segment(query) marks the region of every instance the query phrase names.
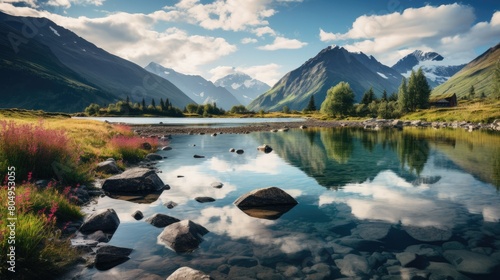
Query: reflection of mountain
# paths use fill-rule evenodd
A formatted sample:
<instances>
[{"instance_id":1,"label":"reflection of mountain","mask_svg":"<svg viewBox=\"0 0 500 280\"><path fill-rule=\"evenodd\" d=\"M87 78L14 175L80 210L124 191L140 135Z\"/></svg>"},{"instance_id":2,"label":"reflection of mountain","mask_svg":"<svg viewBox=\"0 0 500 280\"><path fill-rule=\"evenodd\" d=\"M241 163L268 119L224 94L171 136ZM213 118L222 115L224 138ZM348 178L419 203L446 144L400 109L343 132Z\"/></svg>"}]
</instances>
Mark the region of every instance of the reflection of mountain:
<instances>
[{"instance_id":1,"label":"reflection of mountain","mask_svg":"<svg viewBox=\"0 0 500 280\"><path fill-rule=\"evenodd\" d=\"M366 132L361 130L347 129L310 129L306 130L293 130L286 133L258 133L252 134L259 142L269 144L279 156L317 180L320 185L327 187L336 187L343 186L348 183L362 182L373 178L379 173L384 170L390 169L404 177L409 181L415 180L415 176L400 168L401 165L395 150L391 148L397 146L392 142L402 132L394 131Z\"/></svg>"}]
</instances>

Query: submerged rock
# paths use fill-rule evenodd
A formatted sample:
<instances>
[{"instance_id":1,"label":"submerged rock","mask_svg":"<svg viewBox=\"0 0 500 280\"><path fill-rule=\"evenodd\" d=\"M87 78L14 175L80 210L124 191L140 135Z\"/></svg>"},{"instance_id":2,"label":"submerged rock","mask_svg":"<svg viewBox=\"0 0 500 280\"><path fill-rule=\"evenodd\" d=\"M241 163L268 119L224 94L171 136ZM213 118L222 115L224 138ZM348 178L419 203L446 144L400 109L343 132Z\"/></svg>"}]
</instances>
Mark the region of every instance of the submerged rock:
<instances>
[{"instance_id":1,"label":"submerged rock","mask_svg":"<svg viewBox=\"0 0 500 280\"><path fill-rule=\"evenodd\" d=\"M352 277L367 276L370 272L370 267L368 263L367 259L361 256L352 254L347 254L343 259L339 259L335 260L335 263L340 270L341 274L347 276Z\"/></svg>"},{"instance_id":2,"label":"submerged rock","mask_svg":"<svg viewBox=\"0 0 500 280\"><path fill-rule=\"evenodd\" d=\"M132 217L136 220L140 220L144 217L143 213L139 210L135 211L132 215Z\"/></svg>"},{"instance_id":3,"label":"submerged rock","mask_svg":"<svg viewBox=\"0 0 500 280\"><path fill-rule=\"evenodd\" d=\"M203 241L202 236L209 232L206 228L189 220L183 220L178 222L171 224L165 228L158 238L158 241L166 245L172 249L177 252L187 252L192 251L197 248L202 241Z\"/></svg>"},{"instance_id":4,"label":"submerged rock","mask_svg":"<svg viewBox=\"0 0 500 280\"><path fill-rule=\"evenodd\" d=\"M164 184L158 176L155 171L145 168L132 168L127 170L121 174L113 176L105 180L102 186L102 189L107 192L114 193L146 193L157 192L163 190Z\"/></svg>"},{"instance_id":5,"label":"submerged rock","mask_svg":"<svg viewBox=\"0 0 500 280\"><path fill-rule=\"evenodd\" d=\"M265 153L270 153L273 149L268 145L267 144L263 144L263 145L257 147L257 150L261 151Z\"/></svg>"},{"instance_id":6,"label":"submerged rock","mask_svg":"<svg viewBox=\"0 0 500 280\"><path fill-rule=\"evenodd\" d=\"M484 275L490 274L500 267L500 261L488 256L481 254L465 250L448 250L443 253L443 255L451 264L455 266L457 270L461 272L473 274Z\"/></svg>"},{"instance_id":7,"label":"submerged rock","mask_svg":"<svg viewBox=\"0 0 500 280\"><path fill-rule=\"evenodd\" d=\"M448 241L451 238L452 234L451 230L445 229L441 229L431 226L424 227L408 226L403 226L403 229L413 238L419 241L426 242Z\"/></svg>"},{"instance_id":8,"label":"submerged rock","mask_svg":"<svg viewBox=\"0 0 500 280\"><path fill-rule=\"evenodd\" d=\"M223 187L224 184L221 182L214 182L212 183L211 183L210 187L211 185L211 187L219 189Z\"/></svg>"},{"instance_id":9,"label":"submerged rock","mask_svg":"<svg viewBox=\"0 0 500 280\"><path fill-rule=\"evenodd\" d=\"M120 223L120 221L114 209L102 209L91 214L80 227L80 231L86 234L95 232L99 230L108 233L114 233L118 227Z\"/></svg>"}]
</instances>

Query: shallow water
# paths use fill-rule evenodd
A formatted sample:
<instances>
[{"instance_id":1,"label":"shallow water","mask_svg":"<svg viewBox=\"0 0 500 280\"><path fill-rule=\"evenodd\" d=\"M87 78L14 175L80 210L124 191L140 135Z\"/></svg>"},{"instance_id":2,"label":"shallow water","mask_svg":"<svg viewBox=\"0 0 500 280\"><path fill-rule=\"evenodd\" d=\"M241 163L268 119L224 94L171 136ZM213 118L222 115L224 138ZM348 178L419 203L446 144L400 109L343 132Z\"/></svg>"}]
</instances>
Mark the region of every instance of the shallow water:
<instances>
[{"instance_id":1,"label":"shallow water","mask_svg":"<svg viewBox=\"0 0 500 280\"><path fill-rule=\"evenodd\" d=\"M162 172L157 175L172 188L163 192L158 200L150 204L138 204L104 197L85 210L114 208L122 222L109 244L133 249L130 260L107 271L85 269L79 273L79 279L128 279L150 277L164 279L179 267L186 266L201 270L216 279L295 279L332 279L346 277L376 278L392 275L398 279L420 274L424 279L452 274L477 279L494 279L498 269L479 275L449 264L450 249L458 249L465 257L483 255L493 263L500 260L500 136L479 132L416 130L368 132L354 129L310 129L276 133L266 132L248 134L196 135L175 135L170 143L172 150L158 152L168 158L156 165ZM157 238L162 230L142 221L135 221L130 214L140 209L146 218L156 213L162 213L181 219L189 219L206 227L210 231L195 252L179 254L158 243ZM275 220L261 219L249 216L233 205L233 201L246 192L267 186L277 186L292 195L300 203ZM407 264L401 256L402 252L419 254L415 261ZM268 154L257 151L256 147L266 142L275 150ZM215 197L215 202L199 203L193 199L199 196ZM179 204L172 210L163 205L170 200ZM219 181L225 185L220 189L212 188L210 183ZM229 148L244 149L244 154L229 153ZM475 270L487 269L478 264L471 263ZM193 158L193 154L204 155L203 159Z\"/></svg>"},{"instance_id":2,"label":"shallow water","mask_svg":"<svg viewBox=\"0 0 500 280\"><path fill-rule=\"evenodd\" d=\"M108 121L114 123L141 124L159 124L161 123L165 125L200 126L223 127L233 127L257 123L284 122L298 122L306 120L302 118L185 118L163 117L73 117L76 119L87 119L101 121Z\"/></svg>"}]
</instances>

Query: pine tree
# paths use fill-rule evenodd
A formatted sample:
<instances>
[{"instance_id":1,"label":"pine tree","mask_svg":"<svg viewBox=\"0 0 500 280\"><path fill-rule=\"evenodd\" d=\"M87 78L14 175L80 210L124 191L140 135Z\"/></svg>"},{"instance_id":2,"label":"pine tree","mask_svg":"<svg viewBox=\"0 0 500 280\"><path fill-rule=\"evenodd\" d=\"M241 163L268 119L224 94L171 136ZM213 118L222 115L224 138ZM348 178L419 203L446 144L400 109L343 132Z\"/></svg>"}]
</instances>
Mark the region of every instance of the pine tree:
<instances>
[{"instance_id":1,"label":"pine tree","mask_svg":"<svg viewBox=\"0 0 500 280\"><path fill-rule=\"evenodd\" d=\"M388 99L387 92L384 88L384 90L382 94L381 101L386 101L387 103Z\"/></svg>"},{"instance_id":2,"label":"pine tree","mask_svg":"<svg viewBox=\"0 0 500 280\"><path fill-rule=\"evenodd\" d=\"M153 108L156 108L156 104L154 98L152 98L152 100L151 104Z\"/></svg>"},{"instance_id":3,"label":"pine tree","mask_svg":"<svg viewBox=\"0 0 500 280\"><path fill-rule=\"evenodd\" d=\"M316 111L317 109L315 104L314 95L311 95L311 97L308 104L305 109L305 111L310 111L308 112Z\"/></svg>"},{"instance_id":4,"label":"pine tree","mask_svg":"<svg viewBox=\"0 0 500 280\"><path fill-rule=\"evenodd\" d=\"M371 101L376 101L376 98L372 87L370 87L370 89L364 93L363 97L362 98L361 103L366 104L364 105L368 105L373 102Z\"/></svg>"},{"instance_id":5,"label":"pine tree","mask_svg":"<svg viewBox=\"0 0 500 280\"><path fill-rule=\"evenodd\" d=\"M130 104L130 100L128 95L126 98L126 104Z\"/></svg>"},{"instance_id":6,"label":"pine tree","mask_svg":"<svg viewBox=\"0 0 500 280\"><path fill-rule=\"evenodd\" d=\"M165 111L165 103L162 97L160 100L160 105L161 111Z\"/></svg>"},{"instance_id":7,"label":"pine tree","mask_svg":"<svg viewBox=\"0 0 500 280\"><path fill-rule=\"evenodd\" d=\"M418 87L417 82L417 76L416 72L412 70L408 83L407 91L408 95L408 111L412 112L416 110L417 104Z\"/></svg>"},{"instance_id":8,"label":"pine tree","mask_svg":"<svg viewBox=\"0 0 500 280\"><path fill-rule=\"evenodd\" d=\"M424 109L429 107L429 99L431 90L426 78L421 68L420 67L416 74L416 81L417 89L415 101L415 108Z\"/></svg>"},{"instance_id":9,"label":"pine tree","mask_svg":"<svg viewBox=\"0 0 500 280\"><path fill-rule=\"evenodd\" d=\"M407 82L405 77L403 77L401 84L398 91L398 103L399 107L402 112L408 112L409 110L409 100L408 91Z\"/></svg>"},{"instance_id":10,"label":"pine tree","mask_svg":"<svg viewBox=\"0 0 500 280\"><path fill-rule=\"evenodd\" d=\"M475 90L473 85L472 84L469 90L469 94L470 98L473 98L475 94Z\"/></svg>"},{"instance_id":11,"label":"pine tree","mask_svg":"<svg viewBox=\"0 0 500 280\"><path fill-rule=\"evenodd\" d=\"M141 108L143 111L146 110L147 106L146 108L146 103L144 98L142 98L141 107Z\"/></svg>"}]
</instances>

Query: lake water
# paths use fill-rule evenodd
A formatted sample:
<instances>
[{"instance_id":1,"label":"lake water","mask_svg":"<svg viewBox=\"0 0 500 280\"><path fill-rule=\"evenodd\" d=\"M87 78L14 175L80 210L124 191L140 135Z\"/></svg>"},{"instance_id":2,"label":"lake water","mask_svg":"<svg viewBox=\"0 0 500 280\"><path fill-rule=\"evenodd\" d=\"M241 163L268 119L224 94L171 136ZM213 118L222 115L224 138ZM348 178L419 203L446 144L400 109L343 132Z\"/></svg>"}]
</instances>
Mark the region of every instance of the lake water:
<instances>
[{"instance_id":1,"label":"lake water","mask_svg":"<svg viewBox=\"0 0 500 280\"><path fill-rule=\"evenodd\" d=\"M228 126L231 127L251 124L256 123L285 122L299 122L305 120L302 118L183 118L161 117L89 117L73 117L77 119L86 119L102 121L102 122L107 121L114 123L141 124L157 124L174 125L193 126L202 125L216 127Z\"/></svg>"},{"instance_id":2,"label":"lake water","mask_svg":"<svg viewBox=\"0 0 500 280\"><path fill-rule=\"evenodd\" d=\"M201 270L216 279L333 279L345 277L366 279L498 279L500 256L500 136L482 132L469 133L461 130L404 129L404 131L386 130L376 132L353 129L313 129L274 133L224 134L214 137L207 135L175 135L170 143L172 150L158 152L167 158L158 164L160 178L172 187L151 204L139 204L105 197L85 210L114 208L122 222L109 244L133 249L130 260L107 271L86 268L80 273L81 279L164 279L179 267L186 266ZM189 219L209 229L199 248L190 253L177 253L158 243L157 237L163 230L131 217L136 210L141 210L146 218L156 213L162 213L181 219ZM252 190L275 185L291 195L300 203L275 220L251 217L232 204L239 196ZM256 147L266 142L275 150L267 154L257 151ZM207 196L217 199L210 203L198 203L194 197ZM220 189L212 188L210 183L219 181L225 185ZM229 153L229 148L244 149L244 154ZM179 206L169 209L163 204L174 201ZM193 158L193 154L204 155L203 159Z\"/></svg>"}]
</instances>

